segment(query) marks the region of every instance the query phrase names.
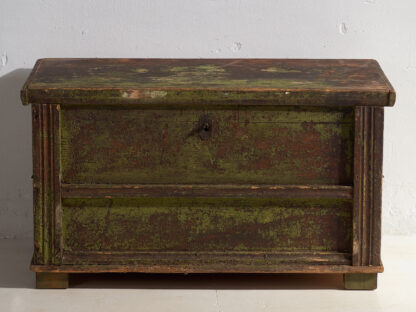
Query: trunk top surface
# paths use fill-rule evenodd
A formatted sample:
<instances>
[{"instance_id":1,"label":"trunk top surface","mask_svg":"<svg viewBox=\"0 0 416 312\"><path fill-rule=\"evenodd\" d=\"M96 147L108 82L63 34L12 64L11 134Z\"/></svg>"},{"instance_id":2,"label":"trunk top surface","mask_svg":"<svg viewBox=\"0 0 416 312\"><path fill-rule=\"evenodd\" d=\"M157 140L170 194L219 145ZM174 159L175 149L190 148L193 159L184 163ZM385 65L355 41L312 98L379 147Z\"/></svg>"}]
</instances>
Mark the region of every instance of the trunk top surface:
<instances>
[{"instance_id":1,"label":"trunk top surface","mask_svg":"<svg viewBox=\"0 0 416 312\"><path fill-rule=\"evenodd\" d=\"M20 95L24 104L136 104L197 105L201 104L294 105L359 106L367 105L374 106L393 106L395 99L395 92L377 62L373 60L351 60L333 59L329 60L309 59L42 59L37 62Z\"/></svg>"}]
</instances>

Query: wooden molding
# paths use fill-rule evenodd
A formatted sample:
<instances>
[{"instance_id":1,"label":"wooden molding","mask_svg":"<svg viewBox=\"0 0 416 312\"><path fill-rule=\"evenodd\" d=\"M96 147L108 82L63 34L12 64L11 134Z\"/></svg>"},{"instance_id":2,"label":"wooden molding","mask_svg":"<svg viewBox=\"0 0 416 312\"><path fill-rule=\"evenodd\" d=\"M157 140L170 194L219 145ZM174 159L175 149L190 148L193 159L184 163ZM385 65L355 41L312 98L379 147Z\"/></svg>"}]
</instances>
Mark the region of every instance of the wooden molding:
<instances>
[{"instance_id":1,"label":"wooden molding","mask_svg":"<svg viewBox=\"0 0 416 312\"><path fill-rule=\"evenodd\" d=\"M107 198L118 197L216 197L227 197L236 198L252 197L289 198L333 198L352 199L352 186L323 185L184 185L162 184L132 184L128 185L124 184L111 184L107 185L103 184L88 185L84 184L62 184L62 196L66 198L74 198L78 197L87 198L98 198L103 197Z\"/></svg>"},{"instance_id":2,"label":"wooden molding","mask_svg":"<svg viewBox=\"0 0 416 312\"><path fill-rule=\"evenodd\" d=\"M354 155L354 200L353 223L353 265L357 265L366 266L366 265L377 266L381 264L380 253L381 229L381 205L382 171L383 143L383 125L384 109L373 107L357 107L355 110L355 132Z\"/></svg>"},{"instance_id":3,"label":"wooden molding","mask_svg":"<svg viewBox=\"0 0 416 312\"><path fill-rule=\"evenodd\" d=\"M60 251L60 215L61 195L59 178L60 174L59 139L59 106L42 104L32 105L32 119L33 137L32 141L33 147L33 198L35 226L34 231L34 258L44 263L57 263L60 258L59 249Z\"/></svg>"}]
</instances>

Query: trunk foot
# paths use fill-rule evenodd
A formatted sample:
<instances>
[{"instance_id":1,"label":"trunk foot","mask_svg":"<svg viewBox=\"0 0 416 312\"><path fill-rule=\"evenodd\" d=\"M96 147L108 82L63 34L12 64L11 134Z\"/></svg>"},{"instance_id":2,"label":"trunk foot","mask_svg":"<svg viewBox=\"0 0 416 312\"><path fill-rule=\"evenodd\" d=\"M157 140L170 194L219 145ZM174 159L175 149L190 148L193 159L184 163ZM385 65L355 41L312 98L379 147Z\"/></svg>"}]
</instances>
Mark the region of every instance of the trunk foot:
<instances>
[{"instance_id":1,"label":"trunk foot","mask_svg":"<svg viewBox=\"0 0 416 312\"><path fill-rule=\"evenodd\" d=\"M377 288L377 273L348 273L344 274L344 285L345 289L350 290L373 290Z\"/></svg>"},{"instance_id":2,"label":"trunk foot","mask_svg":"<svg viewBox=\"0 0 416 312\"><path fill-rule=\"evenodd\" d=\"M64 289L68 288L68 273L60 273L40 272L36 272L36 288L41 289Z\"/></svg>"}]
</instances>

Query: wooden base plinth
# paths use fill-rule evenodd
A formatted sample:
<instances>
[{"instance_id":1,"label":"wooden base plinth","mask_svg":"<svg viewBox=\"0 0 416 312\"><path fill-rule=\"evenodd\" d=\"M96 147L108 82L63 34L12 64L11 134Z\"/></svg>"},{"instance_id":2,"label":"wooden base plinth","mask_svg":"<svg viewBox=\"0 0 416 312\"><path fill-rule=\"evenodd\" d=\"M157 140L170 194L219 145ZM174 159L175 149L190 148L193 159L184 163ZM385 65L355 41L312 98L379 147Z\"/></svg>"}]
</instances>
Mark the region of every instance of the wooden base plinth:
<instances>
[{"instance_id":1,"label":"wooden base plinth","mask_svg":"<svg viewBox=\"0 0 416 312\"><path fill-rule=\"evenodd\" d=\"M373 290L377 288L377 273L347 273L349 274L344 274L344 285L345 289L350 290Z\"/></svg>"},{"instance_id":2,"label":"wooden base plinth","mask_svg":"<svg viewBox=\"0 0 416 312\"><path fill-rule=\"evenodd\" d=\"M377 288L377 273L343 273L344 281L344 285L345 289L350 290L373 290ZM70 273L60 272L36 272L36 288L41 289L65 289L69 287L68 278ZM78 273L86 273L90 272L95 273L100 273L97 271L75 271ZM126 271L108 270L105 272L129 272L128 270ZM293 272L285 272L288 273L295 273ZM306 273L304 272L297 272L300 273Z\"/></svg>"},{"instance_id":3,"label":"wooden base plinth","mask_svg":"<svg viewBox=\"0 0 416 312\"><path fill-rule=\"evenodd\" d=\"M41 289L64 289L68 288L68 274L66 273L58 273L40 272L36 272L36 288Z\"/></svg>"}]
</instances>

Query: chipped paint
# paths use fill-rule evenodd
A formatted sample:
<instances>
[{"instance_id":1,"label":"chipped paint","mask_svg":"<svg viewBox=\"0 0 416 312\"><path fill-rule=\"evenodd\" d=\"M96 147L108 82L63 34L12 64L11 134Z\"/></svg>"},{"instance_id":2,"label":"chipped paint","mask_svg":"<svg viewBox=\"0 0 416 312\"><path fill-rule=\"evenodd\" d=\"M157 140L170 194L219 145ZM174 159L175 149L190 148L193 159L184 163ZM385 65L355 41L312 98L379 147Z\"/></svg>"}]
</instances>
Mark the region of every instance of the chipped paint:
<instances>
[{"instance_id":1,"label":"chipped paint","mask_svg":"<svg viewBox=\"0 0 416 312\"><path fill-rule=\"evenodd\" d=\"M261 69L261 71L273 73L299 73L302 71L295 69L288 69L280 67L267 67L269 68Z\"/></svg>"},{"instance_id":2,"label":"chipped paint","mask_svg":"<svg viewBox=\"0 0 416 312\"><path fill-rule=\"evenodd\" d=\"M63 199L63 222L64 250L71 251L167 251L298 251L304 250L349 252L351 244L351 200L291 199L181 199L177 198L141 199L137 198L127 199L74 199Z\"/></svg>"},{"instance_id":3,"label":"chipped paint","mask_svg":"<svg viewBox=\"0 0 416 312\"><path fill-rule=\"evenodd\" d=\"M341 103L346 106L365 105L393 105L394 93L376 62L369 60L300 60L294 62L290 60L268 59L269 60L215 59L208 60L200 59L189 60L177 59L125 59L121 60L109 59L82 60L76 59L47 59L37 62L36 74L26 85L22 93L22 99L25 104L31 103L76 104L81 101L85 104L112 104L116 103L131 104L157 103L162 104L185 104L194 103L194 99L198 97L198 103L238 104L243 103L277 105L304 105L337 106ZM147 93L154 91L158 93Z\"/></svg>"},{"instance_id":4,"label":"chipped paint","mask_svg":"<svg viewBox=\"0 0 416 312\"><path fill-rule=\"evenodd\" d=\"M149 96L153 99L158 98L162 98L167 96L168 92L166 91L160 91L156 90L154 91L146 91L145 94Z\"/></svg>"},{"instance_id":5,"label":"chipped paint","mask_svg":"<svg viewBox=\"0 0 416 312\"><path fill-rule=\"evenodd\" d=\"M351 108L337 109L297 107L255 108L242 106L237 110L226 107L202 107L198 109L143 109L131 106L129 110L111 107L96 109L78 109L74 107L62 106L62 143L61 148L63 180L67 183L137 183L185 183L308 184L331 184L352 185L352 160L353 114ZM201 138L199 121L204 114L211 120L210 134ZM160 97L166 94L155 94Z\"/></svg>"}]
</instances>

